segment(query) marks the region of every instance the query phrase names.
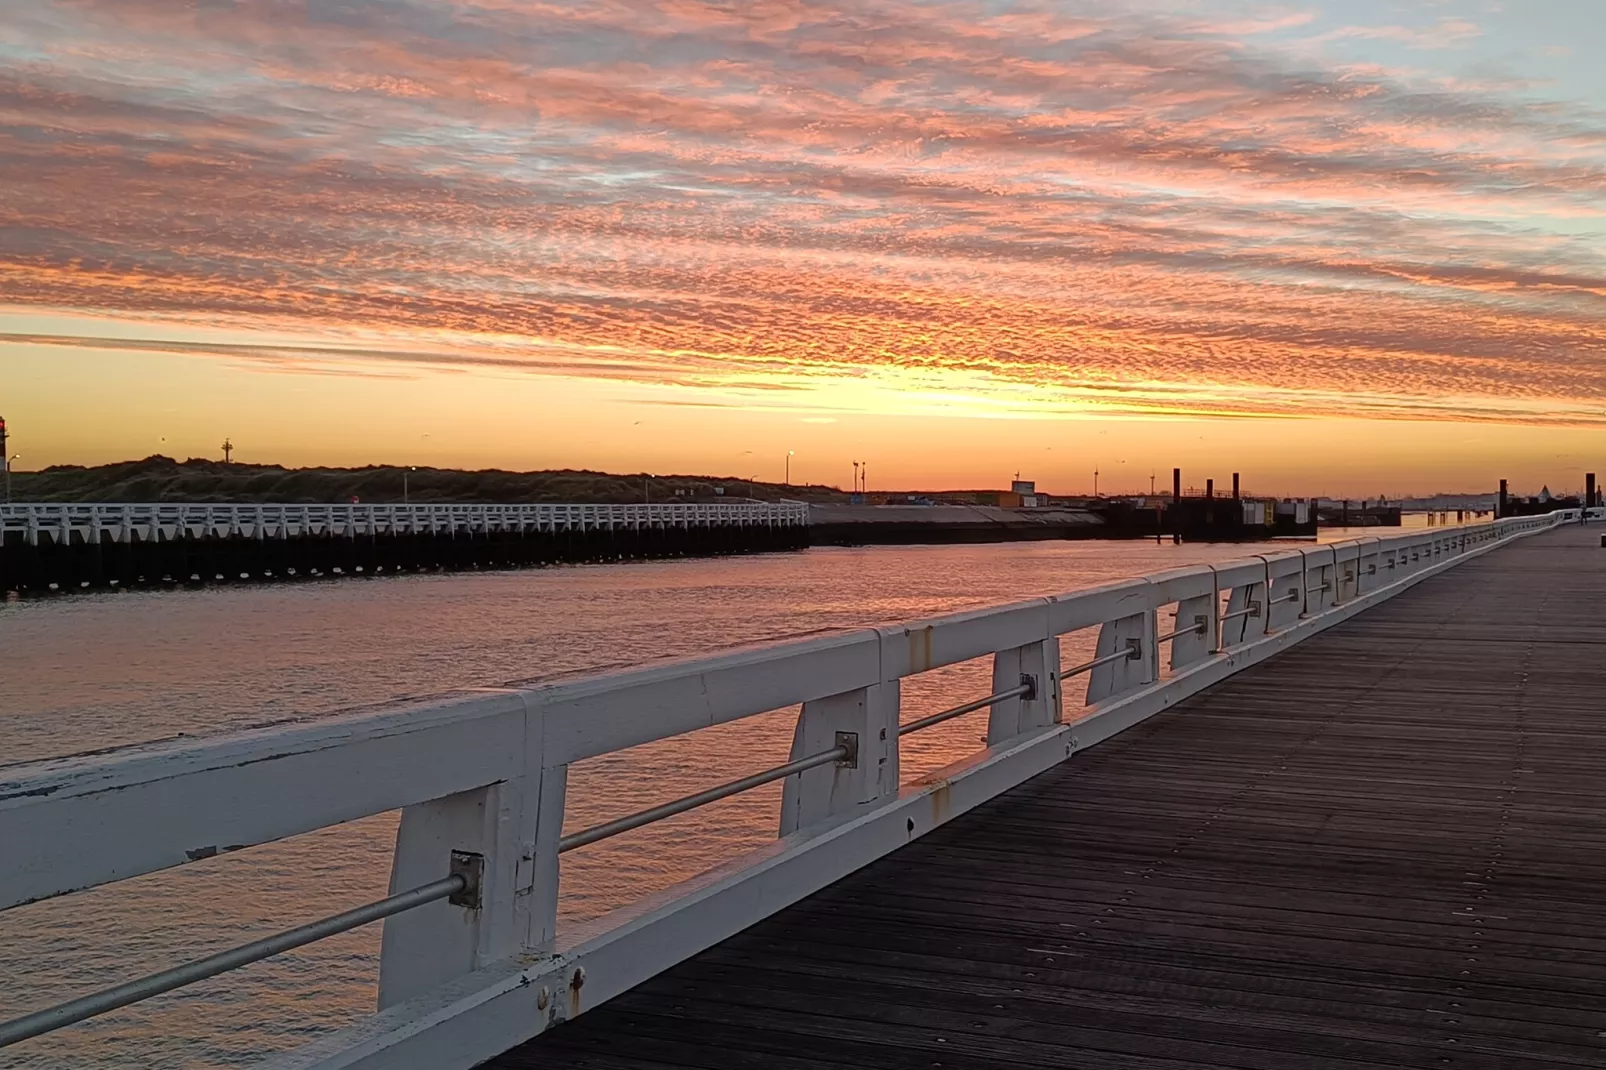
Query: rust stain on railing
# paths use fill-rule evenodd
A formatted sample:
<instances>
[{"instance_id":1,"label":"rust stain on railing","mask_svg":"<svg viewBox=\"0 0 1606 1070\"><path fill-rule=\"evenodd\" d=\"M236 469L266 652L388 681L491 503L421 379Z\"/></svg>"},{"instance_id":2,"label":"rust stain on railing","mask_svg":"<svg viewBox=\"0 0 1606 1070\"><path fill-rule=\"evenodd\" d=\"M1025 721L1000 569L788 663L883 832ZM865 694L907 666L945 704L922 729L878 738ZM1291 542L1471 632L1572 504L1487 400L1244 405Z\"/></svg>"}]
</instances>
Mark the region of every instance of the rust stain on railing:
<instances>
[{"instance_id":1,"label":"rust stain on railing","mask_svg":"<svg viewBox=\"0 0 1606 1070\"><path fill-rule=\"evenodd\" d=\"M929 670L933 664L933 626L927 625L923 627L908 631L910 671L916 673Z\"/></svg>"}]
</instances>

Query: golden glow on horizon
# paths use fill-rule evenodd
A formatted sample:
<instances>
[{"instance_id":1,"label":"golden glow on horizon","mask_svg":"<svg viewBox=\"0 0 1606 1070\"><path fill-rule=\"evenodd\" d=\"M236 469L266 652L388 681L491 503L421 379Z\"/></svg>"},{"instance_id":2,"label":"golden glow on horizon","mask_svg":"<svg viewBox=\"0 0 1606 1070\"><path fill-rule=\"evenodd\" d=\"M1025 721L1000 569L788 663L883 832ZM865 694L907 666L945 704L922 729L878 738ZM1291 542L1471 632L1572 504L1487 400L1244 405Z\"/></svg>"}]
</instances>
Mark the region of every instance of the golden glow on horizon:
<instances>
[{"instance_id":1,"label":"golden glow on horizon","mask_svg":"<svg viewBox=\"0 0 1606 1070\"><path fill-rule=\"evenodd\" d=\"M157 454L216 457L224 436L234 439L237 461L290 465L409 464L517 469L564 467L780 480L786 451L793 450L793 481L848 486L853 459L869 461L873 489L1000 487L1017 471L1055 493L1089 493L1095 466L1104 492L1146 492L1151 470L1165 483L1171 465L1180 464L1191 480L1225 482L1236 469L1255 493L1376 495L1486 489L1503 476L1519 487L1569 487L1600 466L1601 432L1592 428L1267 417L1238 420L1112 416L1059 419L977 419L961 405L894 416L840 408L829 410L659 384L626 384L571 376L445 371L427 367L372 378L297 372L265 374L251 362L151 353L135 366L116 351L19 345L12 350L6 414L27 469L46 463L94 463ZM158 397L148 390L153 377L168 386Z\"/></svg>"}]
</instances>

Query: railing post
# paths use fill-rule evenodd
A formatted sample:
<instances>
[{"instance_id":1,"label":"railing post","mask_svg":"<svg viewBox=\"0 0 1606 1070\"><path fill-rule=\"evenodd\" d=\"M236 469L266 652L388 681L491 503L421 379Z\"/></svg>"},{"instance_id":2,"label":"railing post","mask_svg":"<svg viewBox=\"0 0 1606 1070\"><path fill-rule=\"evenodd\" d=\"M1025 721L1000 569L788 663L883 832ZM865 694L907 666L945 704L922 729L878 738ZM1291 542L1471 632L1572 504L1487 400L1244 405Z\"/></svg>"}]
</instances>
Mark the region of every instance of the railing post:
<instances>
[{"instance_id":1,"label":"railing post","mask_svg":"<svg viewBox=\"0 0 1606 1070\"><path fill-rule=\"evenodd\" d=\"M1302 550L1302 581L1306 589L1301 603L1302 607L1301 618L1316 615L1337 604L1339 581L1337 551L1336 547L1328 547L1308 551ZM1327 560L1320 560L1324 554Z\"/></svg>"},{"instance_id":2,"label":"railing post","mask_svg":"<svg viewBox=\"0 0 1606 1070\"><path fill-rule=\"evenodd\" d=\"M540 768L540 782L534 800L537 810L533 821L526 821L524 827L534 829L531 838L520 843L520 866L528 865L528 872L519 871L515 884L515 894L527 898L524 908L516 914L522 929L523 951L546 954L553 950L557 933L560 841L563 833L568 766ZM531 769L539 768L540 746L532 746Z\"/></svg>"},{"instance_id":3,"label":"railing post","mask_svg":"<svg viewBox=\"0 0 1606 1070\"><path fill-rule=\"evenodd\" d=\"M1213 578L1212 590L1207 594L1179 600L1173 630L1178 631L1194 626L1200 629L1177 635L1171 640L1170 667L1174 671L1207 658L1220 647L1220 595Z\"/></svg>"},{"instance_id":4,"label":"railing post","mask_svg":"<svg viewBox=\"0 0 1606 1070\"><path fill-rule=\"evenodd\" d=\"M1341 605L1353 597L1352 590L1357 568L1356 559L1345 560L1340 551L1340 546L1336 544L1332 547L1333 553L1333 587L1330 593L1332 606Z\"/></svg>"},{"instance_id":5,"label":"railing post","mask_svg":"<svg viewBox=\"0 0 1606 1070\"><path fill-rule=\"evenodd\" d=\"M993 666L992 693L1010 690L1030 680L1034 689L1031 697L1019 696L996 702L991 706L986 741L989 746L1012 738L1030 729L1058 723L1063 716L1059 675L1060 651L1058 638L1054 637L995 653Z\"/></svg>"},{"instance_id":6,"label":"railing post","mask_svg":"<svg viewBox=\"0 0 1606 1070\"><path fill-rule=\"evenodd\" d=\"M868 802L896 794L899 785L898 728L901 687L897 679L803 703L796 727L789 760L798 760L846 744L853 750L852 758L790 775L784 782L779 835L785 835Z\"/></svg>"},{"instance_id":7,"label":"railing post","mask_svg":"<svg viewBox=\"0 0 1606 1070\"><path fill-rule=\"evenodd\" d=\"M1301 597L1296 601L1299 608L1299 618L1304 619L1311 615L1310 600L1311 591L1310 560L1308 552L1300 550L1301 562L1299 577L1300 591ZM1318 578L1320 573L1318 567Z\"/></svg>"},{"instance_id":8,"label":"railing post","mask_svg":"<svg viewBox=\"0 0 1606 1070\"><path fill-rule=\"evenodd\" d=\"M1355 590L1357 597L1367 592L1374 583L1367 582L1367 577L1375 577L1380 574L1382 566L1381 538L1373 537L1369 562L1364 544L1358 546L1357 568ZM1374 584L1381 585L1382 581L1377 579Z\"/></svg>"},{"instance_id":9,"label":"railing post","mask_svg":"<svg viewBox=\"0 0 1606 1070\"><path fill-rule=\"evenodd\" d=\"M382 1010L484 966L520 953L550 951L555 935L558 874L557 859L566 784L566 767L544 769L541 709L526 697L526 739L524 772L507 780L404 808L397 836L390 883L391 894L462 871L478 884L471 893L432 903L386 920L382 935L378 1004Z\"/></svg>"},{"instance_id":10,"label":"railing post","mask_svg":"<svg viewBox=\"0 0 1606 1070\"><path fill-rule=\"evenodd\" d=\"M1291 557L1268 559L1263 555L1257 555L1267 562L1266 600L1264 614L1264 634L1268 635L1281 631L1297 622L1303 612L1307 596L1299 589L1307 584L1303 559L1298 569L1288 568L1293 562Z\"/></svg>"},{"instance_id":11,"label":"railing post","mask_svg":"<svg viewBox=\"0 0 1606 1070\"><path fill-rule=\"evenodd\" d=\"M1158 678L1156 613L1152 606L1145 612L1120 618L1106 623L1101 627L1095 651L1095 658L1102 658L1123 650L1134 651L1133 657L1096 666L1091 670L1085 702L1089 706L1105 698L1152 683Z\"/></svg>"},{"instance_id":12,"label":"railing post","mask_svg":"<svg viewBox=\"0 0 1606 1070\"><path fill-rule=\"evenodd\" d=\"M1263 632L1265 628L1266 604L1266 584L1257 581L1233 587L1229 594L1224 619L1220 625L1219 648L1223 649L1244 642L1252 627ZM1251 616L1252 606L1256 610Z\"/></svg>"}]
</instances>

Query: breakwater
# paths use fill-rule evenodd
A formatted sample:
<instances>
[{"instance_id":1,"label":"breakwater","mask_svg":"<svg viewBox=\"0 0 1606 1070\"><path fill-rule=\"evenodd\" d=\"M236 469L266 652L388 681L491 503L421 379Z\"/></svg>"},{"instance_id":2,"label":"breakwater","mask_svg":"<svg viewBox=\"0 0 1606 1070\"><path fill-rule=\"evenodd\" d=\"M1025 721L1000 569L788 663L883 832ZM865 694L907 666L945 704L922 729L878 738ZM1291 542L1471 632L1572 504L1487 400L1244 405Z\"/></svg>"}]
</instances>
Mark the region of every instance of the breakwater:
<instances>
[{"instance_id":1,"label":"breakwater","mask_svg":"<svg viewBox=\"0 0 1606 1070\"><path fill-rule=\"evenodd\" d=\"M943 503L930 505L810 505L810 540L813 545L931 544L1068 539L1173 539L1190 542L1249 542L1284 537L1316 537L1316 518L1308 503L1207 497L1185 497L1178 499L1089 499L1065 506L1013 507Z\"/></svg>"},{"instance_id":2,"label":"breakwater","mask_svg":"<svg viewBox=\"0 0 1606 1070\"><path fill-rule=\"evenodd\" d=\"M814 505L810 507L810 538L813 545L865 545L997 542L1110 537L1104 518L1088 510L1056 508L1024 509L974 505L943 504L939 505Z\"/></svg>"},{"instance_id":3,"label":"breakwater","mask_svg":"<svg viewBox=\"0 0 1606 1070\"><path fill-rule=\"evenodd\" d=\"M799 549L808 544L808 508L800 503L586 505L23 504L0 506L0 591L34 592L94 588L262 581L439 570L462 570Z\"/></svg>"}]
</instances>

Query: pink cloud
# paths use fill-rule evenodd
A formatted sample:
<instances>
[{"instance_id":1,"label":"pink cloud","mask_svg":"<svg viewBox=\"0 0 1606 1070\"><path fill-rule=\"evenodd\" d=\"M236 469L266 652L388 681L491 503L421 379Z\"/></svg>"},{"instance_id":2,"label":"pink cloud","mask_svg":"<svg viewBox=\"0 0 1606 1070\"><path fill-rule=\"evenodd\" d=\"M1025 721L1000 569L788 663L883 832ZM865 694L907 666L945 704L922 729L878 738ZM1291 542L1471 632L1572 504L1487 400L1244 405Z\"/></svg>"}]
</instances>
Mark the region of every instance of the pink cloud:
<instances>
[{"instance_id":1,"label":"pink cloud","mask_svg":"<svg viewBox=\"0 0 1606 1070\"><path fill-rule=\"evenodd\" d=\"M418 2L296 8L251 0L225 7L123 0L36 7L16 31L29 58L0 74L0 289L8 302L204 319L217 316L535 341L531 348L409 357L475 366L786 384L880 368L975 373L1075 396L1099 392L1132 405L1273 411L1321 400L1346 410L1512 418L1511 398L1562 399L1573 414L1606 397L1606 253L1559 221L1596 219L1606 198L1606 127L1585 108L1471 87L1422 87L1374 70L1320 69L1244 39L1306 24L1309 12L1286 10L1239 22L883 0L848 5L589 2L571 7L505 0L459 9ZM629 356L595 363L554 356L606 349ZM1447 42L1474 31L1447 19L1429 29Z\"/></svg>"}]
</instances>

